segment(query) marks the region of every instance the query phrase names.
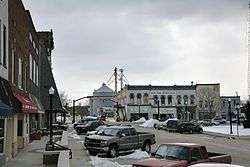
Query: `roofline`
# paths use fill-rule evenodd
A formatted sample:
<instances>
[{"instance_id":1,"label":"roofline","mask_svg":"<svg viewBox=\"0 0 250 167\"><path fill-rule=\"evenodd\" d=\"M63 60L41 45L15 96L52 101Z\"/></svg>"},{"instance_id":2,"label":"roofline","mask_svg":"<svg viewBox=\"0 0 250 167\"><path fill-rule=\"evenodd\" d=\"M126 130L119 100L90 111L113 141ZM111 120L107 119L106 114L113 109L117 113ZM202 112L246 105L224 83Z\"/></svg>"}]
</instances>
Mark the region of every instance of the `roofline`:
<instances>
[{"instance_id":1,"label":"roofline","mask_svg":"<svg viewBox=\"0 0 250 167\"><path fill-rule=\"evenodd\" d=\"M220 96L220 98L240 98L242 96Z\"/></svg>"},{"instance_id":2,"label":"roofline","mask_svg":"<svg viewBox=\"0 0 250 167\"><path fill-rule=\"evenodd\" d=\"M205 85L203 86L209 85L207 86L212 85L220 85L220 83L212 83L210 84L196 84L196 86L200 86Z\"/></svg>"}]
</instances>

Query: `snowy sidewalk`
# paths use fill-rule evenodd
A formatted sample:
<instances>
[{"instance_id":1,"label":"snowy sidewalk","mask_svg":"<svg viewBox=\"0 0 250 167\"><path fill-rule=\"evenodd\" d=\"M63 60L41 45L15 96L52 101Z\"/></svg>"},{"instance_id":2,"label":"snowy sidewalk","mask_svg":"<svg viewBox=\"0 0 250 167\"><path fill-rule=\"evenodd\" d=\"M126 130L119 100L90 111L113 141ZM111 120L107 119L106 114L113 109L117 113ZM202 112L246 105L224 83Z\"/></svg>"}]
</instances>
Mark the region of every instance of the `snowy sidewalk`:
<instances>
[{"instance_id":1,"label":"snowy sidewalk","mask_svg":"<svg viewBox=\"0 0 250 167\"><path fill-rule=\"evenodd\" d=\"M15 158L8 161L4 167L44 167L43 162L43 151L44 151L47 140L47 137L44 137L40 140L36 140L31 143L25 148L21 150Z\"/></svg>"},{"instance_id":2,"label":"snowy sidewalk","mask_svg":"<svg viewBox=\"0 0 250 167\"><path fill-rule=\"evenodd\" d=\"M221 136L223 137L236 136L238 135L237 132L237 126L233 125L232 130L233 130L233 134L230 134L230 126L228 125L222 125L218 126L213 126L203 127L203 130L205 134ZM243 139L246 138L246 139L250 139L250 128L243 128L243 126L239 126L239 133L239 137Z\"/></svg>"}]
</instances>

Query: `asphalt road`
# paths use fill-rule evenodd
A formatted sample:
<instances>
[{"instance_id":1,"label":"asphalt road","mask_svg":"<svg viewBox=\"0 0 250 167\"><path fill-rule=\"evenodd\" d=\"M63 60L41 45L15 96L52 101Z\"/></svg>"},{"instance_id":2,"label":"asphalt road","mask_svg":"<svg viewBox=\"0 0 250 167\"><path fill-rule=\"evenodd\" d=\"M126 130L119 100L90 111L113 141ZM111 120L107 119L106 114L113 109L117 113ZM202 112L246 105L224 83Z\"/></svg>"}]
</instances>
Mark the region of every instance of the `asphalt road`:
<instances>
[{"instance_id":1,"label":"asphalt road","mask_svg":"<svg viewBox=\"0 0 250 167\"><path fill-rule=\"evenodd\" d=\"M206 146L208 151L228 154L232 156L233 164L236 164L248 167L250 166L250 140L227 139L225 138L220 137L216 137L200 134L186 134L170 133L166 131L162 130L156 130L152 128L146 128L140 127L135 125L137 131L147 132L154 133L156 136L156 144L152 146L152 151L156 149L158 145L162 143L175 142L180 142L197 143L202 144ZM134 159L124 158L118 158L120 157L112 159L107 159L113 162L116 162L123 165L129 165L138 160ZM86 150L85 149L81 149L81 155L84 156L89 156ZM80 137L81 139L76 141L83 141L85 136L81 135ZM85 160L90 160L89 157L84 157Z\"/></svg>"}]
</instances>

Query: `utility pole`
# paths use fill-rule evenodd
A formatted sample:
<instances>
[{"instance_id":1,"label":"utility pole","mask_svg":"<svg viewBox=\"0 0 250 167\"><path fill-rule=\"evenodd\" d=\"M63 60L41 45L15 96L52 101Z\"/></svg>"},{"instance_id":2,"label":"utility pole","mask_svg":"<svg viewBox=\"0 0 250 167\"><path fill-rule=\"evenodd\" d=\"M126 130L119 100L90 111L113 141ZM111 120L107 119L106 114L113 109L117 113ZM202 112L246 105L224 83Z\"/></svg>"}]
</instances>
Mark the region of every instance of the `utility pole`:
<instances>
[{"instance_id":1,"label":"utility pole","mask_svg":"<svg viewBox=\"0 0 250 167\"><path fill-rule=\"evenodd\" d=\"M117 78L118 74L117 76L117 69L116 66L114 70L115 82L115 93L117 97L117 82L118 84L117 80L118 76Z\"/></svg>"},{"instance_id":2,"label":"utility pole","mask_svg":"<svg viewBox=\"0 0 250 167\"><path fill-rule=\"evenodd\" d=\"M123 85L123 71L125 70L121 69L119 70L120 72L120 76L121 74L120 79L121 89L122 91Z\"/></svg>"}]
</instances>

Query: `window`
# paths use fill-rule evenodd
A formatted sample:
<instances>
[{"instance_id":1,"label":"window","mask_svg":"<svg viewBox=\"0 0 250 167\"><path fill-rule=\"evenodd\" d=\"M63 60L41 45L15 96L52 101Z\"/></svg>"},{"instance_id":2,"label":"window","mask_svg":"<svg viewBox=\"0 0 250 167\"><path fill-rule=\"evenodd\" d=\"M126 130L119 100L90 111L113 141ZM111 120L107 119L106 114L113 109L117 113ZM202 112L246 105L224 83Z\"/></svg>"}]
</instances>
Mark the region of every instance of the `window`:
<instances>
[{"instance_id":1,"label":"window","mask_svg":"<svg viewBox=\"0 0 250 167\"><path fill-rule=\"evenodd\" d=\"M196 160L196 161L202 158L201 157L201 156L198 148L193 148L191 151L191 160Z\"/></svg>"},{"instance_id":2,"label":"window","mask_svg":"<svg viewBox=\"0 0 250 167\"><path fill-rule=\"evenodd\" d=\"M165 96L163 94L161 97L161 105L165 105Z\"/></svg>"},{"instance_id":3,"label":"window","mask_svg":"<svg viewBox=\"0 0 250 167\"><path fill-rule=\"evenodd\" d=\"M32 69L33 78L32 79L33 83L35 83L35 73L36 75L35 71L36 67L36 63L34 59L33 60L33 67L32 65L33 69L32 67L33 71Z\"/></svg>"},{"instance_id":4,"label":"window","mask_svg":"<svg viewBox=\"0 0 250 167\"><path fill-rule=\"evenodd\" d=\"M201 154L202 154L204 159L207 159L208 158L208 154L206 148L207 147L202 146L201 149Z\"/></svg>"},{"instance_id":5,"label":"window","mask_svg":"<svg viewBox=\"0 0 250 167\"><path fill-rule=\"evenodd\" d=\"M224 100L222 106L225 107L225 102Z\"/></svg>"},{"instance_id":6,"label":"window","mask_svg":"<svg viewBox=\"0 0 250 167\"><path fill-rule=\"evenodd\" d=\"M132 129L131 127L130 132L131 137L132 135L136 135L137 134L135 129L133 127Z\"/></svg>"},{"instance_id":7,"label":"window","mask_svg":"<svg viewBox=\"0 0 250 167\"><path fill-rule=\"evenodd\" d=\"M141 104L141 100L142 96L139 92L137 95L137 104Z\"/></svg>"},{"instance_id":8,"label":"window","mask_svg":"<svg viewBox=\"0 0 250 167\"><path fill-rule=\"evenodd\" d=\"M130 103L133 104L134 104L134 93L130 93L129 98L130 96Z\"/></svg>"},{"instance_id":9,"label":"window","mask_svg":"<svg viewBox=\"0 0 250 167\"><path fill-rule=\"evenodd\" d=\"M3 26L3 65L6 69L7 67L7 41L6 32L6 28L4 24Z\"/></svg>"},{"instance_id":10,"label":"window","mask_svg":"<svg viewBox=\"0 0 250 167\"><path fill-rule=\"evenodd\" d=\"M178 95L177 98L177 103L179 106L182 102L182 99L180 95Z\"/></svg>"},{"instance_id":11,"label":"window","mask_svg":"<svg viewBox=\"0 0 250 167\"><path fill-rule=\"evenodd\" d=\"M21 58L18 58L18 87L21 88L22 88L22 62Z\"/></svg>"},{"instance_id":12,"label":"window","mask_svg":"<svg viewBox=\"0 0 250 167\"><path fill-rule=\"evenodd\" d=\"M172 105L172 95L168 95L168 105Z\"/></svg>"},{"instance_id":13,"label":"window","mask_svg":"<svg viewBox=\"0 0 250 167\"><path fill-rule=\"evenodd\" d=\"M125 136L130 136L129 129L124 129L122 132L122 134L125 134Z\"/></svg>"},{"instance_id":14,"label":"window","mask_svg":"<svg viewBox=\"0 0 250 167\"><path fill-rule=\"evenodd\" d=\"M199 108L202 108L203 106L203 102L201 101L199 101Z\"/></svg>"},{"instance_id":15,"label":"window","mask_svg":"<svg viewBox=\"0 0 250 167\"><path fill-rule=\"evenodd\" d=\"M30 79L33 80L32 77L33 76L32 72L33 68L32 67L33 65L32 61L33 63L32 56L30 53L30 60L29 58L30 62L30 72L29 76L30 74Z\"/></svg>"},{"instance_id":16,"label":"window","mask_svg":"<svg viewBox=\"0 0 250 167\"><path fill-rule=\"evenodd\" d=\"M188 96L186 95L183 96L184 104L187 105L188 105Z\"/></svg>"},{"instance_id":17,"label":"window","mask_svg":"<svg viewBox=\"0 0 250 167\"><path fill-rule=\"evenodd\" d=\"M192 106L195 102L195 97L196 96L192 95L190 97L190 103Z\"/></svg>"},{"instance_id":18,"label":"window","mask_svg":"<svg viewBox=\"0 0 250 167\"><path fill-rule=\"evenodd\" d=\"M153 96L154 101L154 105L157 105L159 101L158 100L158 96L156 95Z\"/></svg>"},{"instance_id":19,"label":"window","mask_svg":"<svg viewBox=\"0 0 250 167\"><path fill-rule=\"evenodd\" d=\"M205 108L208 108L208 102L209 101L205 100Z\"/></svg>"},{"instance_id":20,"label":"window","mask_svg":"<svg viewBox=\"0 0 250 167\"><path fill-rule=\"evenodd\" d=\"M148 104L148 94L146 93L144 93L143 98L144 104Z\"/></svg>"}]
</instances>

